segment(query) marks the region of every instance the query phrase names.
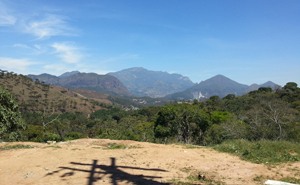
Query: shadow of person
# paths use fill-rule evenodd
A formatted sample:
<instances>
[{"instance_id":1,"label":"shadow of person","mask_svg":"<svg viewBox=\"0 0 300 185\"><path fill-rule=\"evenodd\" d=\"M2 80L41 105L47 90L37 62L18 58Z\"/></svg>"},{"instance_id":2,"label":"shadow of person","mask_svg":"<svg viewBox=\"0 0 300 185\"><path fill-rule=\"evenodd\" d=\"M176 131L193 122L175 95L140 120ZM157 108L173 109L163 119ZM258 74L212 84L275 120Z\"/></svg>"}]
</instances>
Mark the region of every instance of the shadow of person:
<instances>
[{"instance_id":1,"label":"shadow of person","mask_svg":"<svg viewBox=\"0 0 300 185\"><path fill-rule=\"evenodd\" d=\"M121 170L121 168L137 170L155 171L166 172L168 171L160 169L152 168L141 168L137 167L121 166L117 166L116 163L116 159L114 158L110 158L111 162L111 165L99 165L97 164L98 160L93 160L93 164L72 162L70 163L74 165L85 166L91 166L90 170L81 169L68 167L59 167L61 170L57 171L52 174L57 173L62 170L67 170L71 170L71 172L68 172L62 175L61 177L71 176L75 174L76 171L89 173L88 181L87 185L92 185L93 183L98 181L102 179L104 175L110 175L111 182L113 185L117 185L119 181L120 182L123 182L130 183L138 185L138 184L153 185L169 185L169 183L168 183L159 182L155 180L153 179L158 179L162 178L157 176L137 175L131 174Z\"/></svg>"}]
</instances>

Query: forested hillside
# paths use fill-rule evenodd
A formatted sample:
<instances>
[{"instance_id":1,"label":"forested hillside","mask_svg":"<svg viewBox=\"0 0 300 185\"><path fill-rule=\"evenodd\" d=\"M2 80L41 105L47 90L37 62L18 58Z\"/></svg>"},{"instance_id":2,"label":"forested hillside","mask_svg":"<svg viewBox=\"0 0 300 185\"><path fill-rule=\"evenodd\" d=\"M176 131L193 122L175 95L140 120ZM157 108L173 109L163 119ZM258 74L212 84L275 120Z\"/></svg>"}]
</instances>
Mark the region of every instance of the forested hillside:
<instances>
[{"instance_id":1,"label":"forested hillside","mask_svg":"<svg viewBox=\"0 0 300 185\"><path fill-rule=\"evenodd\" d=\"M219 144L226 140L239 139L254 141L263 139L268 140L284 140L296 142L300 142L300 115L300 88L293 82L288 83L282 88L274 89L267 87L261 87L242 96L237 96L229 94L223 98L212 96L208 99L189 101L175 102L162 106L156 106L144 107L137 110L131 110L105 103L97 102L82 98L76 93L60 87L53 87L38 81L32 82L28 77L11 73L1 73L1 86L13 93L16 101L20 104L20 109L22 113L22 118L26 124L26 129L22 131L22 140L37 141L55 140L60 141L85 137L96 138L123 139L164 143L176 142L198 144L202 145ZM125 101L115 99L118 97L110 97L116 101ZM76 90L83 94L85 90ZM98 94L90 94L91 97ZM90 114L86 115L88 110Z\"/></svg>"}]
</instances>

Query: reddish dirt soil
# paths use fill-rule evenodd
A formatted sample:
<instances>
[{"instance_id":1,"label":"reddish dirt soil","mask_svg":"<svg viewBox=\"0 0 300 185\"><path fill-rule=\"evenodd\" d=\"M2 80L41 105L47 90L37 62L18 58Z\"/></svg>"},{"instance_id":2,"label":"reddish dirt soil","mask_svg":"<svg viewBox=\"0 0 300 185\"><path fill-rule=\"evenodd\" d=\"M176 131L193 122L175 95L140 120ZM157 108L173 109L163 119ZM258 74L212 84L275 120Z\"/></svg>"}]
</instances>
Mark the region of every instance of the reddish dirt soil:
<instances>
[{"instance_id":1,"label":"reddish dirt soil","mask_svg":"<svg viewBox=\"0 0 300 185\"><path fill-rule=\"evenodd\" d=\"M118 141L98 139L81 139L57 144L46 144L26 142L5 143L0 143L0 147L17 144L30 145L36 147L28 149L20 149L0 150L0 184L10 185L15 184L81 184L93 185L98 184L126 185L129 184L171 184L174 182L190 182L194 184L219 184L216 182L222 182L227 185L236 184L262 184L265 180L270 179L274 180L289 176L294 177L296 172L299 173L300 163L292 163L275 166L270 166L243 161L238 157L223 153L204 147L189 149L181 145L167 145L130 141ZM207 181L189 181L187 177L196 173L204 174ZM105 149L108 143L117 143L126 145L130 148L124 149Z\"/></svg>"}]
</instances>

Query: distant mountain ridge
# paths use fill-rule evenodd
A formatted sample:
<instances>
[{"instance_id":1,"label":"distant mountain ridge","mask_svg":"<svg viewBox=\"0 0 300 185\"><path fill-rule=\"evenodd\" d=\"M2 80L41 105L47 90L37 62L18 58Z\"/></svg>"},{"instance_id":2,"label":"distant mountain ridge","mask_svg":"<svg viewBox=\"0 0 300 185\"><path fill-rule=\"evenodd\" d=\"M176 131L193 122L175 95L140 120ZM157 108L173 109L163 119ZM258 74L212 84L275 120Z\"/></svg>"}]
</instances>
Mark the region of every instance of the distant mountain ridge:
<instances>
[{"instance_id":1,"label":"distant mountain ridge","mask_svg":"<svg viewBox=\"0 0 300 185\"><path fill-rule=\"evenodd\" d=\"M166 72L158 71L153 71L145 69L141 67L134 67L136 68L125 69L121 71L110 73L107 74L117 77L132 94L139 96L162 97L172 93L179 92L187 89L193 86L195 84L187 77L183 76L179 74L170 74Z\"/></svg>"},{"instance_id":2,"label":"distant mountain ridge","mask_svg":"<svg viewBox=\"0 0 300 185\"><path fill-rule=\"evenodd\" d=\"M61 78L65 78L71 76L75 74L80 73L79 71L74 71L70 72L66 72L59 76L57 77Z\"/></svg>"},{"instance_id":3,"label":"distant mountain ridge","mask_svg":"<svg viewBox=\"0 0 300 185\"><path fill-rule=\"evenodd\" d=\"M27 76L33 79L33 80L38 79L47 83L64 87L72 89L75 88L83 88L96 91L97 92L109 94L114 95L123 95L130 96L131 94L126 88L116 77L109 75L99 75L95 73L84 73L77 72L73 73L65 73L60 76L64 76L64 78L60 78L56 76L48 74L34 75L29 75Z\"/></svg>"},{"instance_id":4,"label":"distant mountain ridge","mask_svg":"<svg viewBox=\"0 0 300 185\"><path fill-rule=\"evenodd\" d=\"M211 96L216 95L222 98L229 94L233 94L237 96L245 94L251 91L257 90L260 87L270 87L274 89L277 85L270 81L260 85L256 84L248 85L241 84L222 75L217 75L198 84L194 84L190 79L179 74L170 74L166 72L156 71L152 71L139 67L127 69L118 72L110 73L106 75L99 75L95 73L81 73L78 71L67 72L59 76L59 77L45 73L40 75L27 75L34 80L37 78L41 81L51 84L66 87L72 89L79 88L93 90L97 92L113 95L121 95L130 96L134 95L139 96L160 97L172 100L178 100L201 99L208 98Z\"/></svg>"},{"instance_id":5,"label":"distant mountain ridge","mask_svg":"<svg viewBox=\"0 0 300 185\"><path fill-rule=\"evenodd\" d=\"M276 84L270 81L267 82L261 85L254 84L250 86L238 83L222 75L216 75L216 76L201 82L190 88L182 92L180 92L172 94L165 96L166 99L178 100L201 99L208 98L211 96L216 95L222 98L229 94L233 94L237 96L245 94L251 91L256 90L260 87L269 87L274 88Z\"/></svg>"}]
</instances>

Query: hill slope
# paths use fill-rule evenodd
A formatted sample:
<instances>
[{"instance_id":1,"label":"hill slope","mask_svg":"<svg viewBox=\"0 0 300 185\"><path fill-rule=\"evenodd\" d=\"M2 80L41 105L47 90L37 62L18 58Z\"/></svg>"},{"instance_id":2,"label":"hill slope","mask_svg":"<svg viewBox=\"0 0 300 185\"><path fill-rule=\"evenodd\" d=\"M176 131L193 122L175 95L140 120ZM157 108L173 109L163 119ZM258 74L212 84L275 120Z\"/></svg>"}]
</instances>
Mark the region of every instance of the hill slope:
<instances>
[{"instance_id":1,"label":"hill slope","mask_svg":"<svg viewBox=\"0 0 300 185\"><path fill-rule=\"evenodd\" d=\"M56 86L43 83L37 81L33 82L32 79L26 76L8 73L0 76L0 85L15 95L13 96L20 106L20 111L39 112L43 112L51 114L53 113L74 112L82 112L87 115L94 111L101 109L101 107L89 100L84 96L70 90L64 87ZM47 77L50 75L43 75ZM111 103L110 101L105 103Z\"/></svg>"},{"instance_id":2,"label":"hill slope","mask_svg":"<svg viewBox=\"0 0 300 185\"><path fill-rule=\"evenodd\" d=\"M126 88L116 77L109 75L99 75L95 73L79 73L75 72L70 75L70 73L64 73L63 76L65 78L61 78L51 75L47 74L35 75L28 75L28 77L32 78L34 81L39 78L39 81L43 81L47 83L72 89L75 88L83 88L93 90L101 93L105 93L113 95L123 95L130 96L131 94Z\"/></svg>"},{"instance_id":3,"label":"hill slope","mask_svg":"<svg viewBox=\"0 0 300 185\"><path fill-rule=\"evenodd\" d=\"M217 75L207 80L201 82L186 90L182 92L173 94L166 96L166 98L173 99L179 99L177 100L183 99L187 100L188 99L196 99L209 98L210 96L217 95L220 97L224 97L228 94L242 95L241 94L249 87L246 85L240 84L222 75Z\"/></svg>"},{"instance_id":4,"label":"hill slope","mask_svg":"<svg viewBox=\"0 0 300 185\"><path fill-rule=\"evenodd\" d=\"M216 75L216 76L201 82L186 90L185 91L172 94L165 96L165 98L175 100L201 99L208 98L211 96L216 95L222 98L229 94L240 95L242 95L254 90L256 90L260 87L270 87L274 88L276 84L270 81L269 81L261 85L254 84L250 86L238 83L222 75Z\"/></svg>"},{"instance_id":5,"label":"hill slope","mask_svg":"<svg viewBox=\"0 0 300 185\"><path fill-rule=\"evenodd\" d=\"M139 67L127 69L117 72L107 74L117 77L132 94L139 96L162 97L169 94L182 91L193 86L194 84L190 79L179 74L170 74L166 72L156 71L152 71Z\"/></svg>"}]
</instances>

